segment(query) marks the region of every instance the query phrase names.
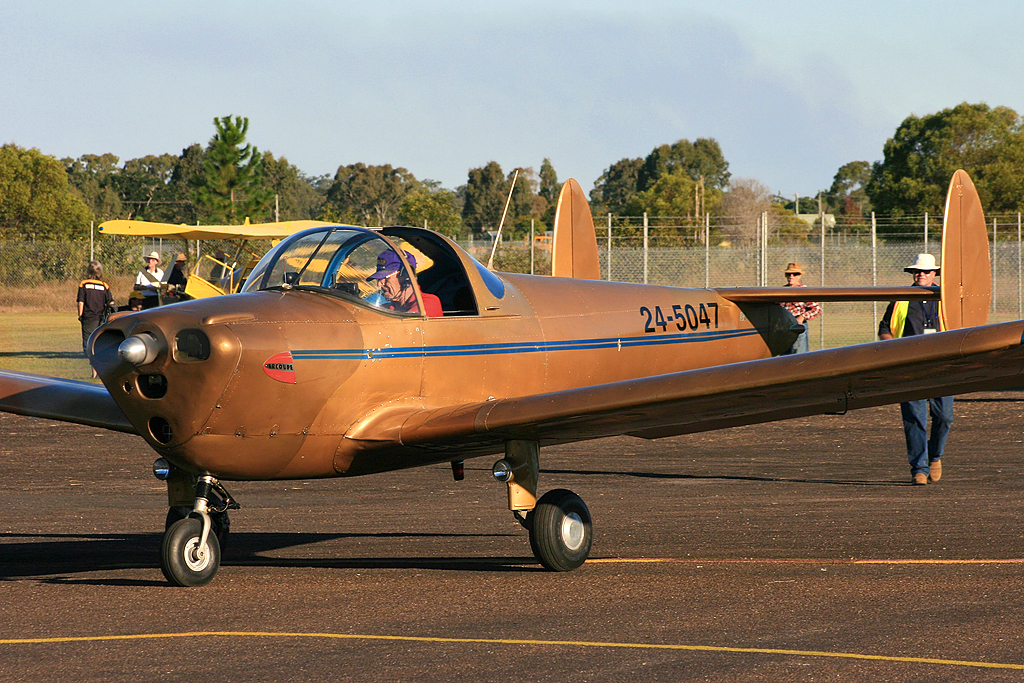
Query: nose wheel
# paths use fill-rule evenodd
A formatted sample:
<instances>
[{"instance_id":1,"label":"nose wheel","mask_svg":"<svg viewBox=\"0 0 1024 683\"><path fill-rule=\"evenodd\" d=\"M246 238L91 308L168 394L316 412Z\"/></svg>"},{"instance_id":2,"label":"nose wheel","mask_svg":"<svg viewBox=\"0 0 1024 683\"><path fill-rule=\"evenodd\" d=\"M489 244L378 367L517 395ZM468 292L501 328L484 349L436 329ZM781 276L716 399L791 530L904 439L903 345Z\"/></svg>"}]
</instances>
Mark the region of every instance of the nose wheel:
<instances>
[{"instance_id":1,"label":"nose wheel","mask_svg":"<svg viewBox=\"0 0 1024 683\"><path fill-rule=\"evenodd\" d=\"M526 525L530 533L530 544L535 557L547 569L553 571L570 571L582 565L588 557L592 541L592 524L589 510L583 500L570 490L556 489L548 492L538 500L536 507L529 513Z\"/></svg>"},{"instance_id":2,"label":"nose wheel","mask_svg":"<svg viewBox=\"0 0 1024 683\"><path fill-rule=\"evenodd\" d=\"M214 578L220 566L222 542L226 541L229 525L227 510L240 507L213 476L206 475L199 478L195 488L196 494L195 503L192 510L173 507L169 510L161 550L161 570L169 582L176 586L191 587L205 585Z\"/></svg>"},{"instance_id":3,"label":"nose wheel","mask_svg":"<svg viewBox=\"0 0 1024 683\"><path fill-rule=\"evenodd\" d=\"M215 534L208 534L203 542L203 522L200 516L191 516L174 523L164 534L161 551L161 568L168 581L177 586L189 587L205 585L213 579L219 568L221 553L220 545Z\"/></svg>"}]
</instances>

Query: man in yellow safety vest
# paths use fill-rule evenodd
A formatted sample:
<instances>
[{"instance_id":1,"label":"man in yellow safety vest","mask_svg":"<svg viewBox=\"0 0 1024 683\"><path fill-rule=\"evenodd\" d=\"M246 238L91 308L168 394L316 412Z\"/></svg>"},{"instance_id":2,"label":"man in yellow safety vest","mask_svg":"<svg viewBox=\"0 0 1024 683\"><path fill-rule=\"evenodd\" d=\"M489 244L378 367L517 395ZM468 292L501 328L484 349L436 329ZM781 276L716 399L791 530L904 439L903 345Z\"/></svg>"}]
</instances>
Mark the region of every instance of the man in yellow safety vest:
<instances>
[{"instance_id":1,"label":"man in yellow safety vest","mask_svg":"<svg viewBox=\"0 0 1024 683\"><path fill-rule=\"evenodd\" d=\"M942 458L945 444L953 419L953 396L948 396L900 403L913 485L922 485L938 482L942 475ZM939 301L896 301L889 304L878 327L879 338L883 340L942 331ZM933 285L935 277L939 275L940 269L931 254L918 254L915 263L903 269L912 275L914 286L928 287ZM932 421L930 437L926 429L929 413Z\"/></svg>"}]
</instances>

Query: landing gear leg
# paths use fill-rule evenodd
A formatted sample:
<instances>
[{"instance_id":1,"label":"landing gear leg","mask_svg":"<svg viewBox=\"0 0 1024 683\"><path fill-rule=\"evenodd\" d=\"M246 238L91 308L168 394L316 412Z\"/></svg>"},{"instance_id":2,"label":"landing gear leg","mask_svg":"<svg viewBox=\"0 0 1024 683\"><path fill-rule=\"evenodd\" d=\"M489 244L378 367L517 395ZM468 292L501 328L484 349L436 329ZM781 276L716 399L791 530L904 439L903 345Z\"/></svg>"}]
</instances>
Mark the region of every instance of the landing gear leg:
<instances>
[{"instance_id":1,"label":"landing gear leg","mask_svg":"<svg viewBox=\"0 0 1024 683\"><path fill-rule=\"evenodd\" d=\"M218 571L221 557L221 546L213 522L212 515L221 515L225 521L227 509L238 509L238 505L216 479L209 475L200 476L195 488L195 502L192 511L186 517L170 523L164 535L161 550L161 568L164 575L172 584L180 586L197 586L204 585L212 580ZM176 507L172 507L168 514L168 523L176 512ZM210 507L211 500L216 501L216 507ZM227 527L222 529L226 539Z\"/></svg>"},{"instance_id":2,"label":"landing gear leg","mask_svg":"<svg viewBox=\"0 0 1024 683\"><path fill-rule=\"evenodd\" d=\"M589 511L582 499L573 492L563 489L552 490L537 500L536 496L539 471L539 449L537 441L507 441L505 458L496 463L492 471L496 478L507 483L509 506L520 523L529 531L531 548L536 558L546 568L553 571L569 571L582 565L588 557L592 541L592 523Z\"/></svg>"}]
</instances>

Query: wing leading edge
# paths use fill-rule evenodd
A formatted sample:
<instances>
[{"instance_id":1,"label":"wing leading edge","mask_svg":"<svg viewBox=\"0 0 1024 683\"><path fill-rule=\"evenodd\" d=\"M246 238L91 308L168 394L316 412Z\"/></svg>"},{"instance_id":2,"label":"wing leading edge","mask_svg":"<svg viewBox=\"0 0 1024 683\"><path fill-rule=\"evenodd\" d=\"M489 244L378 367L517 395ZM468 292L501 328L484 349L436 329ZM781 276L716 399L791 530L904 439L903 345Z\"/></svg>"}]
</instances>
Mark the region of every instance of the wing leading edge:
<instances>
[{"instance_id":1,"label":"wing leading edge","mask_svg":"<svg viewBox=\"0 0 1024 683\"><path fill-rule=\"evenodd\" d=\"M90 383L5 370L0 370L0 411L34 417L38 417L82 424L133 434L138 433L113 400L104 386Z\"/></svg>"},{"instance_id":2,"label":"wing leading edge","mask_svg":"<svg viewBox=\"0 0 1024 683\"><path fill-rule=\"evenodd\" d=\"M1024 386L1024 321L1007 323L694 370L571 390L418 412L403 416L397 430L401 443L408 447L465 449L466 455L496 452L509 439L535 439L543 445L625 434L647 439L875 406L941 395Z\"/></svg>"}]
</instances>

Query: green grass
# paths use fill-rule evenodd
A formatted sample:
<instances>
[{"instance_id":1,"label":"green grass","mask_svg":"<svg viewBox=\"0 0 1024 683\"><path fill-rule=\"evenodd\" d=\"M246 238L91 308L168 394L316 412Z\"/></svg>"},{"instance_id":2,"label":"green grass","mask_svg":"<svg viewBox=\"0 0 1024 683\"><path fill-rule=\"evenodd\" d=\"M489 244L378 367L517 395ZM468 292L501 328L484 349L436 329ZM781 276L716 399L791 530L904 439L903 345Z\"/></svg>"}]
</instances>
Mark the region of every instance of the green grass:
<instances>
[{"instance_id":1,"label":"green grass","mask_svg":"<svg viewBox=\"0 0 1024 683\"><path fill-rule=\"evenodd\" d=\"M0 368L70 379L91 381L91 368L82 352L81 339L81 327L74 312L22 312L18 313L0 313Z\"/></svg>"}]
</instances>

